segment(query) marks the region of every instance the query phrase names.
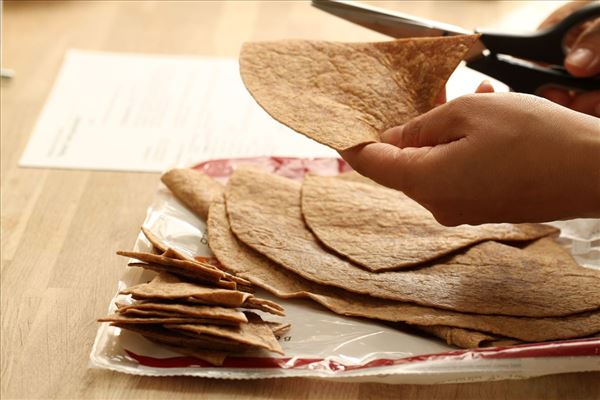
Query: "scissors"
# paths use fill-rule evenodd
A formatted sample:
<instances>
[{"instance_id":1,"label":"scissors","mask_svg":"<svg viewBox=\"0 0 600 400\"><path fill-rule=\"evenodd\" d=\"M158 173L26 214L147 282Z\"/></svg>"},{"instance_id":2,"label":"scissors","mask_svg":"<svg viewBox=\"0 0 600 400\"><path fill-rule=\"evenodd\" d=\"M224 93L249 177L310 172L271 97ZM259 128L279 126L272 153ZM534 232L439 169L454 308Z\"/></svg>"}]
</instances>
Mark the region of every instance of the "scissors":
<instances>
[{"instance_id":1,"label":"scissors","mask_svg":"<svg viewBox=\"0 0 600 400\"><path fill-rule=\"evenodd\" d=\"M583 91L600 89L600 77L584 78L573 77L562 67L565 55L563 40L567 32L576 25L594 17L600 16L600 3L591 3L579 9L560 22L544 30L528 34L515 34L497 33L480 30L474 30L481 36L466 55L465 60L468 67L493 77L505 83L514 91L534 94L542 87L548 85L559 86L578 91ZM367 28L395 38L448 36L452 35L473 34L473 32L457 26L420 18L359 3L339 0L312 0L312 6Z\"/></svg>"}]
</instances>

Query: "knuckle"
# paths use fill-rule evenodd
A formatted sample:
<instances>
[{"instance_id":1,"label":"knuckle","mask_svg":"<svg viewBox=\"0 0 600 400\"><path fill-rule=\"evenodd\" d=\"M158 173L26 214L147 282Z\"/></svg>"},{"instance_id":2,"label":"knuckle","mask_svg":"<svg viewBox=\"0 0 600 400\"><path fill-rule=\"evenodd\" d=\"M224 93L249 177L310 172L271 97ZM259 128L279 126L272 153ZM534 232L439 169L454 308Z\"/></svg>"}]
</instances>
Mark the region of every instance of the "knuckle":
<instances>
[{"instance_id":1,"label":"knuckle","mask_svg":"<svg viewBox=\"0 0 600 400\"><path fill-rule=\"evenodd\" d=\"M405 124L402 132L401 147L418 147L421 139L423 127L423 118L418 117Z\"/></svg>"},{"instance_id":2,"label":"knuckle","mask_svg":"<svg viewBox=\"0 0 600 400\"><path fill-rule=\"evenodd\" d=\"M475 103L476 99L481 101L482 97L475 97L478 95L469 94L460 97L449 103L448 104L446 117L449 125L455 127L463 127L468 124L472 117L470 110L477 106Z\"/></svg>"}]
</instances>

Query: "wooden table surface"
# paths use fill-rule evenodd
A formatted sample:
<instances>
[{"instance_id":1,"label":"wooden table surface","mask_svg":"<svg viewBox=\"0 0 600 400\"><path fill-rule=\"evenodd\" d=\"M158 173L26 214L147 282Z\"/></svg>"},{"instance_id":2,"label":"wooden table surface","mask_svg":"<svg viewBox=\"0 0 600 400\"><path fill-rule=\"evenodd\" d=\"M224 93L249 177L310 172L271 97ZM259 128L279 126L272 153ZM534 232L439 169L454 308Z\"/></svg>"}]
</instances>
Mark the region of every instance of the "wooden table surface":
<instances>
[{"instance_id":1,"label":"wooden table surface","mask_svg":"<svg viewBox=\"0 0 600 400\"><path fill-rule=\"evenodd\" d=\"M67 49L74 48L114 51L223 56L235 57L242 41L295 38L353 41L384 39L380 35L326 15L303 2L168 2L52 1L48 2L4 2L2 66L16 70L13 81L2 83L1 108L1 398L71 398L75 399L100 398L262 398L426 399L485 398L561 399L600 398L600 375L592 373L569 374L516 381L428 386L337 383L304 379L282 379L259 381L227 381L187 378L154 378L131 376L88 368L88 358L97 328L95 318L104 314L125 266L123 260L114 255L115 249L130 249L157 187L159 174L122 173L19 168L17 164ZM404 11L469 27L509 24L535 24L556 4L488 1L469 2L427 2L385 3L386 8L401 7Z\"/></svg>"}]
</instances>

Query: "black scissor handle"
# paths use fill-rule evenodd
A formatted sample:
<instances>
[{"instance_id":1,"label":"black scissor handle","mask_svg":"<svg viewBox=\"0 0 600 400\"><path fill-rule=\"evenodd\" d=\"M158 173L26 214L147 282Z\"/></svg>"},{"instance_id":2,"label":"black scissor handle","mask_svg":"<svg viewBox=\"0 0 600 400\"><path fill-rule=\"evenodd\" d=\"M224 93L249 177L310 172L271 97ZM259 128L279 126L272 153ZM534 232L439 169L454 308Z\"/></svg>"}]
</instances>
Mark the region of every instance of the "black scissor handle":
<instances>
[{"instance_id":1,"label":"black scissor handle","mask_svg":"<svg viewBox=\"0 0 600 400\"><path fill-rule=\"evenodd\" d=\"M505 83L514 91L525 93L536 94L541 87L548 85L559 86L573 90L596 90L600 89L600 78L580 78L574 77L569 74L562 68L554 68L537 66L518 60L500 59L494 53L471 61L467 62L468 67L493 77Z\"/></svg>"},{"instance_id":2,"label":"black scissor handle","mask_svg":"<svg viewBox=\"0 0 600 400\"><path fill-rule=\"evenodd\" d=\"M564 61L563 39L566 33L576 25L589 19L595 17L600 16L600 3L595 2L585 6L574 12L558 23L544 30L530 34L524 34L514 35L481 31L477 31L482 35L480 39L491 53L504 54L516 57L554 65L562 65Z\"/></svg>"}]
</instances>

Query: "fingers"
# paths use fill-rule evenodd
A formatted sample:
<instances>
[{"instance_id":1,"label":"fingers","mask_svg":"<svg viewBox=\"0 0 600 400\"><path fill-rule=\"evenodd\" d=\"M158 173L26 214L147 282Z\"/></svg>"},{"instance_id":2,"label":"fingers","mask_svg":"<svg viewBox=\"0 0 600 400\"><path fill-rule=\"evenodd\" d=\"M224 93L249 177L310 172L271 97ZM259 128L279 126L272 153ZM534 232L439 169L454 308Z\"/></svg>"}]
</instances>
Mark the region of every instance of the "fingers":
<instances>
[{"instance_id":1,"label":"fingers","mask_svg":"<svg viewBox=\"0 0 600 400\"><path fill-rule=\"evenodd\" d=\"M596 18L578 38L570 50L565 60L565 68L573 75L579 77L589 77L600 73L600 18Z\"/></svg>"},{"instance_id":2,"label":"fingers","mask_svg":"<svg viewBox=\"0 0 600 400\"><path fill-rule=\"evenodd\" d=\"M562 106L567 107L580 112L595 116L600 117L600 91L593 91L574 94L570 93L568 90L556 87L547 87L540 91L539 95Z\"/></svg>"},{"instance_id":3,"label":"fingers","mask_svg":"<svg viewBox=\"0 0 600 400\"><path fill-rule=\"evenodd\" d=\"M570 106L571 109L584 113L595 116L600 117L600 91L591 91L587 92L581 93L575 96Z\"/></svg>"},{"instance_id":4,"label":"fingers","mask_svg":"<svg viewBox=\"0 0 600 400\"><path fill-rule=\"evenodd\" d=\"M565 4L557 9L553 12L539 25L538 29L543 29L555 24L559 22L578 9L586 5L590 1L572 1Z\"/></svg>"},{"instance_id":5,"label":"fingers","mask_svg":"<svg viewBox=\"0 0 600 400\"><path fill-rule=\"evenodd\" d=\"M569 107L572 101L572 97L568 90L556 87L546 87L541 90L538 94L543 97L553 102L565 107Z\"/></svg>"},{"instance_id":6,"label":"fingers","mask_svg":"<svg viewBox=\"0 0 600 400\"><path fill-rule=\"evenodd\" d=\"M494 88L488 80L485 80L480 83L475 92L476 93L492 93L494 92Z\"/></svg>"}]
</instances>

